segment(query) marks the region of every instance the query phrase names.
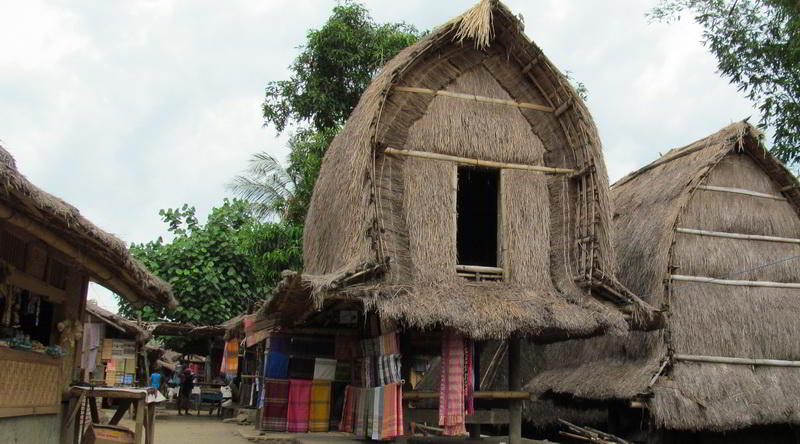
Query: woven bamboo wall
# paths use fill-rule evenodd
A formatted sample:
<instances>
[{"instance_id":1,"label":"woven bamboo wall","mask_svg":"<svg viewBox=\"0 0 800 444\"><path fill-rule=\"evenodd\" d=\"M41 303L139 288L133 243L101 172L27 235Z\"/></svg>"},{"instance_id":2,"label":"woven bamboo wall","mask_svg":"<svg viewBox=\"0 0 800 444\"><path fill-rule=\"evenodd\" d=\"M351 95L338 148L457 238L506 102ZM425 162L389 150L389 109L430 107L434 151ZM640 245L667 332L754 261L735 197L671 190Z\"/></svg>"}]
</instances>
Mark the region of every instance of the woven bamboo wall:
<instances>
[{"instance_id":1,"label":"woven bamboo wall","mask_svg":"<svg viewBox=\"0 0 800 444\"><path fill-rule=\"evenodd\" d=\"M0 403L0 413L5 409L29 407L38 407L59 405L61 392L60 386L62 360L37 353L4 349L0 349Z\"/></svg>"}]
</instances>

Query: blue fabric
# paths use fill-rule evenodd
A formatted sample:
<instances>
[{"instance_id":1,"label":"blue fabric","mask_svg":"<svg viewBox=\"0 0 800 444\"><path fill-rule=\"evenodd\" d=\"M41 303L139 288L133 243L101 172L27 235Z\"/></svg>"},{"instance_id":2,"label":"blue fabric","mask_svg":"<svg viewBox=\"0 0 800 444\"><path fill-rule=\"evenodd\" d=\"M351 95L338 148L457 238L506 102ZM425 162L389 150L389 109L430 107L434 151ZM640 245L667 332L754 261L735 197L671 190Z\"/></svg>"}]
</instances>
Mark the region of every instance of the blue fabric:
<instances>
[{"instance_id":1,"label":"blue fabric","mask_svg":"<svg viewBox=\"0 0 800 444\"><path fill-rule=\"evenodd\" d=\"M151 386L157 389L160 388L161 384L162 376L160 373L153 373L151 376Z\"/></svg>"},{"instance_id":2,"label":"blue fabric","mask_svg":"<svg viewBox=\"0 0 800 444\"><path fill-rule=\"evenodd\" d=\"M289 357L287 354L278 352L268 352L266 366L266 377L284 379L288 378L288 373Z\"/></svg>"}]
</instances>

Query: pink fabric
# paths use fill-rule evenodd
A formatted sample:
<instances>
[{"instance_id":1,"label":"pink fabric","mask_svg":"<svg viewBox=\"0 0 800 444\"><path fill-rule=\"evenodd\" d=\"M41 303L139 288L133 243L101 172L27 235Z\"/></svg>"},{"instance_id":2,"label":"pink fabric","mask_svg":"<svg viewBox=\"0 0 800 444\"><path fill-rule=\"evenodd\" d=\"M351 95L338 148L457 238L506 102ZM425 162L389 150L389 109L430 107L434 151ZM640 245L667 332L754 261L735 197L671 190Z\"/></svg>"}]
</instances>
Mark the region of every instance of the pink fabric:
<instances>
[{"instance_id":1,"label":"pink fabric","mask_svg":"<svg viewBox=\"0 0 800 444\"><path fill-rule=\"evenodd\" d=\"M466 373L465 386L466 408L466 415L471 415L475 413L474 400L474 382L475 378L474 371L474 344L472 340L466 339L464 340L466 356Z\"/></svg>"},{"instance_id":2,"label":"pink fabric","mask_svg":"<svg viewBox=\"0 0 800 444\"><path fill-rule=\"evenodd\" d=\"M443 435L458 436L467 434L465 426L465 360L466 356L464 344L464 340L460 334L454 330L449 328L444 330L442 337L442 352L440 370L439 408L439 425L444 428Z\"/></svg>"},{"instance_id":3,"label":"pink fabric","mask_svg":"<svg viewBox=\"0 0 800 444\"><path fill-rule=\"evenodd\" d=\"M309 424L312 380L303 380L291 379L289 386L289 393L287 421L287 431L297 433L305 433L309 431Z\"/></svg>"}]
</instances>

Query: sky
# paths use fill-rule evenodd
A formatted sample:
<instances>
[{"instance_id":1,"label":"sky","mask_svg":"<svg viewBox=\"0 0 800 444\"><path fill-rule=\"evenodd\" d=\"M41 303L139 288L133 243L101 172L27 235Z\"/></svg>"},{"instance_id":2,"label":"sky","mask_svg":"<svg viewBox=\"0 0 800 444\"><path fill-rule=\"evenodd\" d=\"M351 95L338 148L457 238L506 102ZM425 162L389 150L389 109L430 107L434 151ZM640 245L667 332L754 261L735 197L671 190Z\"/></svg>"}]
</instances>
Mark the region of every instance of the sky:
<instances>
[{"instance_id":1,"label":"sky","mask_svg":"<svg viewBox=\"0 0 800 444\"><path fill-rule=\"evenodd\" d=\"M285 160L288 134L263 125L261 106L266 82L288 78L290 66L308 30L322 26L336 2L329 0L160 0L98 1L94 0L0 1L0 143L15 156L18 167L33 183L73 204L95 224L129 242L147 242L167 233L157 211L192 204L202 218L230 194L225 185L246 166L249 156L261 150ZM563 72L567 70L588 89L588 106L599 129L611 182L675 147L683 146L743 117L758 121L758 110L717 73L715 60L701 44L701 30L688 18L673 24L652 24L644 17L656 0L505 0L506 5L524 18L525 32ZM470 7L476 0L439 1L364 1L376 22L407 22L422 30L433 28ZM106 308L117 309L111 293L95 285L88 294Z\"/></svg>"}]
</instances>

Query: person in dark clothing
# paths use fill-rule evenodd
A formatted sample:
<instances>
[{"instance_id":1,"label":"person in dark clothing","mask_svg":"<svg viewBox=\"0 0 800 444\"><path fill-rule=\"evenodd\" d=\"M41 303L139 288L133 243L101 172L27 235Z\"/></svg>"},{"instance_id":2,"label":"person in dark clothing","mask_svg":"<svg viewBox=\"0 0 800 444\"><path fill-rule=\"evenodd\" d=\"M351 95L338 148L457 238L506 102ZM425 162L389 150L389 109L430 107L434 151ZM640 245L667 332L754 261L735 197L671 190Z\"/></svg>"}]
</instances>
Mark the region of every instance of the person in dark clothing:
<instances>
[{"instance_id":1,"label":"person in dark clothing","mask_svg":"<svg viewBox=\"0 0 800 444\"><path fill-rule=\"evenodd\" d=\"M181 375L180 380L180 388L178 402L178 414L181 415L181 409L185 410L186 415L190 415L189 411L190 405L191 393L194 386L194 376L191 370L187 368Z\"/></svg>"}]
</instances>

